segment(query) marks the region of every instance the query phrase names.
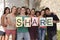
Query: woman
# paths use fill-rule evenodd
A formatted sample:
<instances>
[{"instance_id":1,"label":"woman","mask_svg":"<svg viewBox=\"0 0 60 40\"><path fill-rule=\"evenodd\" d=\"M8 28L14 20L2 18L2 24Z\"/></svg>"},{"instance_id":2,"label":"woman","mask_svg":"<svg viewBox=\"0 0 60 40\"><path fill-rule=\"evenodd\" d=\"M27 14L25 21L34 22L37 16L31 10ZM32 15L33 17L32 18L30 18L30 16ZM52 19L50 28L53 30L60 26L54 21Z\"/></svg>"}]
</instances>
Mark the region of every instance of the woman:
<instances>
[{"instance_id":1,"label":"woman","mask_svg":"<svg viewBox=\"0 0 60 40\"><path fill-rule=\"evenodd\" d=\"M6 7L4 10L4 13L1 18L1 26L3 26L3 30L6 30L7 24L6 19L7 21L6 17L8 13L9 15L10 11L10 8ZM1 31L3 38L5 35L4 34L6 33ZM4 40L4 38L1 39Z\"/></svg>"},{"instance_id":2,"label":"woman","mask_svg":"<svg viewBox=\"0 0 60 40\"><path fill-rule=\"evenodd\" d=\"M39 40L44 40L46 32L46 26L40 26L39 24L38 31L39 35L37 36L39 36ZM40 14L39 18L45 18L45 10L43 8L41 11L41 16Z\"/></svg>"},{"instance_id":3,"label":"woman","mask_svg":"<svg viewBox=\"0 0 60 40\"><path fill-rule=\"evenodd\" d=\"M7 24L6 31L6 39L4 40L9 40L10 33L12 36L12 40L15 40L16 32L16 25L15 27L16 23L15 25L16 21L16 11L17 13L16 9L17 9L14 5L11 10L11 13L6 16L7 20Z\"/></svg>"},{"instance_id":4,"label":"woman","mask_svg":"<svg viewBox=\"0 0 60 40\"><path fill-rule=\"evenodd\" d=\"M17 15L20 15L20 12L21 8L19 6L17 9Z\"/></svg>"},{"instance_id":5,"label":"woman","mask_svg":"<svg viewBox=\"0 0 60 40\"><path fill-rule=\"evenodd\" d=\"M30 25L32 26L29 28L29 30L31 38L31 40L36 40L37 38L37 27L35 26ZM31 17L36 17L35 14L35 9L32 9L31 12L30 17L33 18Z\"/></svg>"},{"instance_id":6,"label":"woman","mask_svg":"<svg viewBox=\"0 0 60 40\"><path fill-rule=\"evenodd\" d=\"M40 15L40 11L36 11L35 13L36 17L39 17Z\"/></svg>"},{"instance_id":7,"label":"woman","mask_svg":"<svg viewBox=\"0 0 60 40\"><path fill-rule=\"evenodd\" d=\"M26 11L26 15L29 16L30 16L30 12L31 13L29 8L27 8Z\"/></svg>"}]
</instances>

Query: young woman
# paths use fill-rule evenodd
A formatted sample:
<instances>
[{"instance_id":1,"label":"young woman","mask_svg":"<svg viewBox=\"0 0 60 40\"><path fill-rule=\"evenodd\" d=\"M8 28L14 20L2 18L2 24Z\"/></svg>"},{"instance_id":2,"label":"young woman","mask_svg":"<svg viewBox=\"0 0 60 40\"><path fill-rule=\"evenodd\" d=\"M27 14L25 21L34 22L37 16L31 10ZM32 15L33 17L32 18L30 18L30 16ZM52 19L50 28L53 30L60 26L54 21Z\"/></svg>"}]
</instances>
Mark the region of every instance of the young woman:
<instances>
[{"instance_id":1,"label":"young woman","mask_svg":"<svg viewBox=\"0 0 60 40\"><path fill-rule=\"evenodd\" d=\"M22 27L18 27L17 30L17 40L23 40L24 37L24 40L30 40L30 37L29 32L27 27L24 27L24 24ZM20 16L23 17L22 19L24 22L24 18L26 15L25 16L26 9L27 8L23 7L22 6Z\"/></svg>"},{"instance_id":2,"label":"young woman","mask_svg":"<svg viewBox=\"0 0 60 40\"><path fill-rule=\"evenodd\" d=\"M40 15L40 11L36 11L35 13L36 17L39 17Z\"/></svg>"},{"instance_id":3,"label":"young woman","mask_svg":"<svg viewBox=\"0 0 60 40\"><path fill-rule=\"evenodd\" d=\"M35 26L31 26L29 29L30 34L31 38L31 40L36 40L37 38L37 27ZM35 14L35 9L32 9L31 12L30 17L33 18L31 17L36 17Z\"/></svg>"},{"instance_id":4,"label":"young woman","mask_svg":"<svg viewBox=\"0 0 60 40\"><path fill-rule=\"evenodd\" d=\"M36 17L39 17L40 15L40 11L36 11L35 13ZM38 29L39 25L38 23L37 30L37 40L38 40Z\"/></svg>"},{"instance_id":5,"label":"young woman","mask_svg":"<svg viewBox=\"0 0 60 40\"><path fill-rule=\"evenodd\" d=\"M21 8L19 6L17 9L17 15L20 15L20 12Z\"/></svg>"},{"instance_id":6,"label":"young woman","mask_svg":"<svg viewBox=\"0 0 60 40\"><path fill-rule=\"evenodd\" d=\"M6 18L7 14L11 13L10 12L10 8L6 7L4 10L4 13L1 18L1 26L2 26L4 31L2 32L2 30L0 34L4 37L0 40L4 40L4 39L5 34L4 36L5 32L3 32L6 30L7 24L6 20L8 20Z\"/></svg>"},{"instance_id":7,"label":"young woman","mask_svg":"<svg viewBox=\"0 0 60 40\"><path fill-rule=\"evenodd\" d=\"M31 13L29 8L27 8L26 11L26 15L29 16L30 16L30 12Z\"/></svg>"},{"instance_id":8,"label":"young woman","mask_svg":"<svg viewBox=\"0 0 60 40\"><path fill-rule=\"evenodd\" d=\"M39 24L38 31L39 36L38 34L39 37L39 40L44 40L46 32L46 26L40 26ZM41 16L40 14L39 18L45 18L45 10L43 8L41 11Z\"/></svg>"},{"instance_id":9,"label":"young woman","mask_svg":"<svg viewBox=\"0 0 60 40\"><path fill-rule=\"evenodd\" d=\"M16 25L15 27L16 23L15 25L16 21L16 9L17 9L14 5L11 10L11 13L6 16L7 20L7 24L6 31L6 39L4 40L9 40L10 33L11 35L12 33L12 40L15 40L16 30Z\"/></svg>"}]
</instances>

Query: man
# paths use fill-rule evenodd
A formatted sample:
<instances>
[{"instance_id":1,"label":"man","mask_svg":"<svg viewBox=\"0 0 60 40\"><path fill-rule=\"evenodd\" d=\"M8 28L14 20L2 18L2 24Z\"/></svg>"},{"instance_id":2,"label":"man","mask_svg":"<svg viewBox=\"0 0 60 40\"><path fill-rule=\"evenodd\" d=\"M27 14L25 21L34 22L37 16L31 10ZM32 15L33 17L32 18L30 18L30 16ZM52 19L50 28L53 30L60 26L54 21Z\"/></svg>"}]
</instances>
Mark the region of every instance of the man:
<instances>
[{"instance_id":1,"label":"man","mask_svg":"<svg viewBox=\"0 0 60 40\"><path fill-rule=\"evenodd\" d=\"M13 6L11 9L11 13L6 16L7 22L6 32L6 36L5 40L8 40L10 35L11 33L12 35L12 40L15 40L16 36L16 25L15 27L16 23L16 12L17 12L16 8L17 10L16 6Z\"/></svg>"},{"instance_id":2,"label":"man","mask_svg":"<svg viewBox=\"0 0 60 40\"><path fill-rule=\"evenodd\" d=\"M59 20L56 14L52 13L51 13L49 8L45 8L46 16L47 17L52 17L53 19L53 26L47 26L47 30L48 40L57 40L57 34L56 36L57 32L57 27L56 23L60 21Z\"/></svg>"},{"instance_id":3,"label":"man","mask_svg":"<svg viewBox=\"0 0 60 40\"><path fill-rule=\"evenodd\" d=\"M24 27L24 24L22 27L18 27L17 30L17 40L23 40L24 37L24 40L30 40L30 37L29 32L27 27ZM22 16L23 18L22 19L24 22L24 18L25 16L26 18L25 11L26 13L26 8L24 7L21 8L20 16Z\"/></svg>"}]
</instances>

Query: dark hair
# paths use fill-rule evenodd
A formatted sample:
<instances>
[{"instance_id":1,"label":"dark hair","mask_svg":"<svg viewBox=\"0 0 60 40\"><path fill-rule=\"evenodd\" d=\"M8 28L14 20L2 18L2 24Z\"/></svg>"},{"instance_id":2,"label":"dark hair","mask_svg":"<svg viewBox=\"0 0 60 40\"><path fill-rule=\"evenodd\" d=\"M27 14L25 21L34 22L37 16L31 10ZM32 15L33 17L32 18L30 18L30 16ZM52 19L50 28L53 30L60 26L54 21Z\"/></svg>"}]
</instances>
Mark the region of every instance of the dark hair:
<instances>
[{"instance_id":1,"label":"dark hair","mask_svg":"<svg viewBox=\"0 0 60 40\"><path fill-rule=\"evenodd\" d=\"M17 10L18 15L20 15L20 13L18 13L18 9L22 10L20 9L22 8L18 7Z\"/></svg>"},{"instance_id":2,"label":"dark hair","mask_svg":"<svg viewBox=\"0 0 60 40\"><path fill-rule=\"evenodd\" d=\"M35 14L35 16L38 12L39 14L39 16L40 14L41 16L40 11L36 11Z\"/></svg>"},{"instance_id":3,"label":"dark hair","mask_svg":"<svg viewBox=\"0 0 60 40\"><path fill-rule=\"evenodd\" d=\"M12 9L17 6L13 6L11 9L11 13L12 11Z\"/></svg>"},{"instance_id":4,"label":"dark hair","mask_svg":"<svg viewBox=\"0 0 60 40\"><path fill-rule=\"evenodd\" d=\"M21 9L24 8L25 10L26 11L26 7L24 6L22 6ZM26 16L26 12L25 13Z\"/></svg>"},{"instance_id":5,"label":"dark hair","mask_svg":"<svg viewBox=\"0 0 60 40\"><path fill-rule=\"evenodd\" d=\"M46 10L44 9L42 9L41 12Z\"/></svg>"},{"instance_id":6,"label":"dark hair","mask_svg":"<svg viewBox=\"0 0 60 40\"><path fill-rule=\"evenodd\" d=\"M21 9L24 8L26 11L26 7L24 6L22 6Z\"/></svg>"},{"instance_id":7,"label":"dark hair","mask_svg":"<svg viewBox=\"0 0 60 40\"><path fill-rule=\"evenodd\" d=\"M40 12L40 15L43 10L44 12L43 18L44 17L46 17L45 10L46 9L42 9Z\"/></svg>"},{"instance_id":8,"label":"dark hair","mask_svg":"<svg viewBox=\"0 0 60 40\"><path fill-rule=\"evenodd\" d=\"M46 6L45 11L48 10L50 11L51 10L47 7Z\"/></svg>"},{"instance_id":9,"label":"dark hair","mask_svg":"<svg viewBox=\"0 0 60 40\"><path fill-rule=\"evenodd\" d=\"M26 8L26 16L28 14L27 11L27 10L31 11L30 10L29 8Z\"/></svg>"},{"instance_id":10,"label":"dark hair","mask_svg":"<svg viewBox=\"0 0 60 40\"><path fill-rule=\"evenodd\" d=\"M34 10L35 11L34 7L33 9L32 7L31 11Z\"/></svg>"},{"instance_id":11,"label":"dark hair","mask_svg":"<svg viewBox=\"0 0 60 40\"><path fill-rule=\"evenodd\" d=\"M17 10L21 8L19 7L18 7Z\"/></svg>"},{"instance_id":12,"label":"dark hair","mask_svg":"<svg viewBox=\"0 0 60 40\"><path fill-rule=\"evenodd\" d=\"M26 10L31 10L28 8L26 8Z\"/></svg>"},{"instance_id":13,"label":"dark hair","mask_svg":"<svg viewBox=\"0 0 60 40\"><path fill-rule=\"evenodd\" d=\"M4 13L2 14L6 14L6 10L8 9L10 14L10 8L9 7L5 7L4 9Z\"/></svg>"}]
</instances>

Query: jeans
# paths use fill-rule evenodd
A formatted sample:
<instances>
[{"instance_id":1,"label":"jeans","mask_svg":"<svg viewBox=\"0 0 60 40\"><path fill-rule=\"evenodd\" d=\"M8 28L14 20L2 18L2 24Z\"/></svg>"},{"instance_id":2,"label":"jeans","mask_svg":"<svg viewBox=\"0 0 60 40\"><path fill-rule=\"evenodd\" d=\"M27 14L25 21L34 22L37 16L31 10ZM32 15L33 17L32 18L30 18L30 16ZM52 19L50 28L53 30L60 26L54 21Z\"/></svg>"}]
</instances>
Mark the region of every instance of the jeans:
<instances>
[{"instance_id":1,"label":"jeans","mask_svg":"<svg viewBox=\"0 0 60 40\"><path fill-rule=\"evenodd\" d=\"M38 31L39 36L38 34L38 40L44 40L45 39L46 29L44 28L39 28Z\"/></svg>"},{"instance_id":2,"label":"jeans","mask_svg":"<svg viewBox=\"0 0 60 40\"><path fill-rule=\"evenodd\" d=\"M24 32L26 33L21 32L17 32L17 40L23 40L24 37L24 40L30 40L30 36L29 32Z\"/></svg>"}]
</instances>

